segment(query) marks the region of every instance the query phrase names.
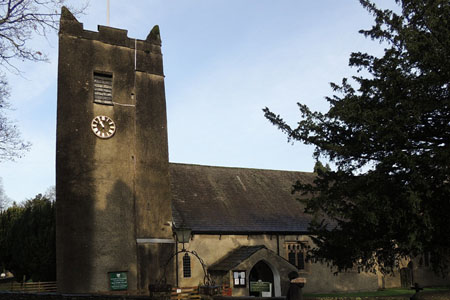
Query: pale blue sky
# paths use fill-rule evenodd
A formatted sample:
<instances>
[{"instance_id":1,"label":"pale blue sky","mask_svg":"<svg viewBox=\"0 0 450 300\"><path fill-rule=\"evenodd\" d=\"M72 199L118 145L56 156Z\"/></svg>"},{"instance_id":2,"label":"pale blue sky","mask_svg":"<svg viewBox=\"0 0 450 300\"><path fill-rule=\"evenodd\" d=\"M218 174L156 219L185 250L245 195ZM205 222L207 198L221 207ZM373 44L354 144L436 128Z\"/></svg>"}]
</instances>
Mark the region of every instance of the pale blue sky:
<instances>
[{"instance_id":1,"label":"pale blue sky","mask_svg":"<svg viewBox=\"0 0 450 300\"><path fill-rule=\"evenodd\" d=\"M262 108L267 106L293 124L300 119L295 102L307 103L312 109L326 111L329 106L323 97L331 94L329 82L340 82L341 78L356 73L348 67L349 54L353 51L380 53L380 46L358 34L358 29L367 28L372 24L372 17L354 0L188 0L137 0L129 1L111 0L111 26L128 30L128 37L145 39L154 24L158 24L161 30L168 119L170 161L196 164L288 170L311 171L313 167L312 148L298 143L294 145L287 143L285 136L264 118ZM25 70L23 77L10 75L11 101L15 108L11 115L18 123L25 139L33 142L32 150L23 158L14 162L0 163L0 173L7 196L18 202L43 192L55 182L56 91L57 69L57 33L45 40L33 40L34 45L49 55L50 63L27 63L20 66ZM106 0L92 0L86 13L78 18L88 30L97 30L97 24L106 24ZM375 1L383 7L392 6L393 0Z\"/></svg>"}]
</instances>

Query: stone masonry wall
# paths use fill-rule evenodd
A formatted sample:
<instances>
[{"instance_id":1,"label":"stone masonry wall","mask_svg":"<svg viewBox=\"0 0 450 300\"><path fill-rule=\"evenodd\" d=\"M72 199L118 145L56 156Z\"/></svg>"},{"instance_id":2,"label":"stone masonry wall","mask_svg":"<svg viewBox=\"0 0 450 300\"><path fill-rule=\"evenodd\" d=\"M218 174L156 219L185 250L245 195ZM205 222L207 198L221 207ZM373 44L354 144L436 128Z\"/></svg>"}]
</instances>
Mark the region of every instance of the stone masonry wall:
<instances>
[{"instance_id":1,"label":"stone masonry wall","mask_svg":"<svg viewBox=\"0 0 450 300\"><path fill-rule=\"evenodd\" d=\"M142 296L120 295L104 295L82 294L71 294L49 293L32 293L14 292L10 292L0 291L0 300L137 300L150 299L150 296Z\"/></svg>"}]
</instances>

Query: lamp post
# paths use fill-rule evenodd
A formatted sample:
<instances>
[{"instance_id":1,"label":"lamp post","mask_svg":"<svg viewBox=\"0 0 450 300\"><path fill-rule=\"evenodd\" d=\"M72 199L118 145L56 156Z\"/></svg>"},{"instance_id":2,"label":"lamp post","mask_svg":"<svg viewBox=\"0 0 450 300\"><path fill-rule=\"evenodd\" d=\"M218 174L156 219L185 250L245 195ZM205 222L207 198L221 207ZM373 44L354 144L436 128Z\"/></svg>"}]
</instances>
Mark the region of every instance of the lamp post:
<instances>
[{"instance_id":1,"label":"lamp post","mask_svg":"<svg viewBox=\"0 0 450 300\"><path fill-rule=\"evenodd\" d=\"M179 251L175 251L175 252L168 260L164 266L163 277L156 283L149 285L149 289L150 295L152 299L161 300L169 300L171 295L172 286L166 282L166 275L167 267L174 256L178 257L178 253L185 252L190 252L186 250L184 244L189 242L191 235L191 229L182 227L178 228L173 227L173 230L176 236L176 241L183 243L183 249Z\"/></svg>"},{"instance_id":2,"label":"lamp post","mask_svg":"<svg viewBox=\"0 0 450 300\"><path fill-rule=\"evenodd\" d=\"M173 230L175 233L177 241L182 243L182 249L183 253L186 249L185 248L185 243L188 243L191 237L192 230L189 228L181 227L179 228L173 228Z\"/></svg>"},{"instance_id":3,"label":"lamp post","mask_svg":"<svg viewBox=\"0 0 450 300\"><path fill-rule=\"evenodd\" d=\"M214 282L211 278L207 271L206 265L196 252L185 249L185 243L188 243L190 241L192 230L184 227L178 228L172 228L176 235L177 241L182 243L182 250L176 252L176 254L185 252L187 256L189 253L195 256L199 261L202 266L204 273L204 284L199 286L199 290L200 294L211 296L216 295L220 293L220 286L216 286Z\"/></svg>"},{"instance_id":4,"label":"lamp post","mask_svg":"<svg viewBox=\"0 0 450 300\"><path fill-rule=\"evenodd\" d=\"M170 262L174 257L178 257L178 253L184 253L188 256L190 254L197 258L202 267L204 273L204 277L203 284L199 286L199 293L206 295L215 295L220 293L220 286L216 286L214 282L211 278L207 271L207 267L203 260L195 251L189 250L185 248L185 243L188 243L190 241L192 234L192 230L189 228L179 226L178 228L174 227L172 228L174 233L176 236L176 241L182 243L182 250L176 250L174 254L172 254L166 263L164 267L163 278L159 281L165 284L166 280L166 269ZM159 285L151 285L150 290L152 296L152 289L154 289Z\"/></svg>"},{"instance_id":5,"label":"lamp post","mask_svg":"<svg viewBox=\"0 0 450 300\"><path fill-rule=\"evenodd\" d=\"M197 253L196 251L189 250L185 248L185 243L189 243L190 240L192 235L192 231L191 229L186 227L181 226L179 227L173 227L173 230L176 236L176 238L177 242L181 242L182 244L182 248L181 250L177 250L176 253L168 260L171 260L173 256L177 256L176 257L178 261L178 254L181 253L185 253L185 255L191 254L197 258L201 265L204 273L204 285L207 286L211 286L214 284L213 283L209 274L208 274L206 265L203 260Z\"/></svg>"},{"instance_id":6,"label":"lamp post","mask_svg":"<svg viewBox=\"0 0 450 300\"><path fill-rule=\"evenodd\" d=\"M171 295L172 286L166 282L166 275L167 267L175 255L178 269L178 254L182 252L190 252L185 249L185 243L189 242L191 235L191 229L183 227L177 228L173 227L173 230L176 236L176 241L181 242L183 246L182 250L178 251L178 247L174 254L170 256L168 260L164 266L163 276L157 283L149 285L149 289L150 295L152 299L161 300L169 300ZM177 286L178 284L178 272L177 274Z\"/></svg>"}]
</instances>

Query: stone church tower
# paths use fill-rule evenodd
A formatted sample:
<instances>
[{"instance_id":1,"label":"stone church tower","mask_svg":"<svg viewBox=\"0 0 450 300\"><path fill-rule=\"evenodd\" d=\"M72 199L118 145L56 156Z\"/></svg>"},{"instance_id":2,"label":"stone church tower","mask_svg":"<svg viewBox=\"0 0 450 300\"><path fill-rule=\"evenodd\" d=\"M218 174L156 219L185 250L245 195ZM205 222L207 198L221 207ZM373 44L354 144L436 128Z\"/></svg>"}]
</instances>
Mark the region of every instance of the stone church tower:
<instances>
[{"instance_id":1,"label":"stone church tower","mask_svg":"<svg viewBox=\"0 0 450 300\"><path fill-rule=\"evenodd\" d=\"M112 290L110 275L119 273L126 278L126 290L147 293L148 284L161 278L162 268L174 250L171 226L171 212L166 111L163 69L159 29L156 25L145 40L128 39L126 30L98 26L98 32L84 30L82 26L67 9L62 8L59 38L56 176L57 211L57 278L59 291L69 293L102 292Z\"/></svg>"}]
</instances>

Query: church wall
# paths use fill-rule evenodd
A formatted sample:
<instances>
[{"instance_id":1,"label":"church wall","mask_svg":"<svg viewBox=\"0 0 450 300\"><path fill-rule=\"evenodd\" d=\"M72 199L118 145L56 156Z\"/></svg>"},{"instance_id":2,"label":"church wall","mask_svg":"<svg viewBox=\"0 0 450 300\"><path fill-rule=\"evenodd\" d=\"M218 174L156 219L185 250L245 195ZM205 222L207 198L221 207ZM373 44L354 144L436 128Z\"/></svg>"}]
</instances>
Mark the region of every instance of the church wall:
<instances>
[{"instance_id":1,"label":"church wall","mask_svg":"<svg viewBox=\"0 0 450 300\"><path fill-rule=\"evenodd\" d=\"M342 291L373 291L378 289L378 278L376 274L362 272L360 273L356 271L348 271L340 273L336 275L333 274L334 270L330 269L327 265L319 263L312 263L309 272L303 276L307 278L307 282L304 289L305 292L316 293Z\"/></svg>"},{"instance_id":2,"label":"church wall","mask_svg":"<svg viewBox=\"0 0 450 300\"><path fill-rule=\"evenodd\" d=\"M407 258L403 259L399 262L399 269L392 274L383 275L379 273L379 288L393 288L404 287L408 288L412 286L416 283L421 287L427 287L448 286L450 283L450 277L448 274L445 276L441 274L437 274L433 271L429 262L425 263L425 256L429 254L424 254L424 255L411 259Z\"/></svg>"},{"instance_id":3,"label":"church wall","mask_svg":"<svg viewBox=\"0 0 450 300\"><path fill-rule=\"evenodd\" d=\"M360 273L351 271L334 275L332 270L324 264L307 262L304 270L299 270L299 276L308 279L303 292L310 293L319 293L339 291L353 291L374 290L378 290L378 278L376 274L368 273ZM273 252L277 254L277 237L274 235L204 235L196 234L188 244L185 244L186 249L196 251L209 267L224 257L231 251L241 246L264 245ZM179 286L195 286L203 282L203 271L200 264L195 258L191 257L192 278L183 278L182 255L179 255L178 260L179 272ZM279 238L279 253L283 258L287 260L287 252L285 246L286 242L300 241L304 242L311 243L310 237L299 235L281 235ZM248 284L247 287L241 291L236 290L236 295L247 295L248 291ZM280 277L287 277L287 274L280 274ZM280 284L286 286L286 282ZM284 287L281 292L285 292Z\"/></svg>"},{"instance_id":4,"label":"church wall","mask_svg":"<svg viewBox=\"0 0 450 300\"><path fill-rule=\"evenodd\" d=\"M401 277L399 272L397 271L392 274L386 275L378 274L378 285L380 289L391 288L396 288L401 287Z\"/></svg>"},{"instance_id":5,"label":"church wall","mask_svg":"<svg viewBox=\"0 0 450 300\"><path fill-rule=\"evenodd\" d=\"M447 274L447 276L441 276L437 274L434 273L431 268L418 267L413 270L413 278L414 282L418 282L421 287L446 286L450 285L450 278Z\"/></svg>"},{"instance_id":6,"label":"church wall","mask_svg":"<svg viewBox=\"0 0 450 300\"><path fill-rule=\"evenodd\" d=\"M136 238L143 240L153 240L149 243L138 243L138 263L140 267L139 282L139 289L147 291L148 285L161 279L163 275L163 267L174 250L171 225L172 219L169 173L166 109L164 86L164 78L162 74L162 57L159 51L149 57L145 57L145 51L137 51L137 71L135 75L136 119L135 132L136 140L134 164L135 172ZM160 69L155 72L148 72L148 66L139 63L154 60L161 64ZM166 278L171 284L173 274L169 273ZM153 242L156 240L166 240L166 242Z\"/></svg>"},{"instance_id":7,"label":"church wall","mask_svg":"<svg viewBox=\"0 0 450 300\"><path fill-rule=\"evenodd\" d=\"M276 253L277 245L276 237L268 235L254 235L249 236L245 235L194 235L191 241L187 244L185 244L186 249L197 252L201 258L205 261L206 265L211 265L219 260L232 250L245 245L264 245ZM179 282L180 286L195 286L203 282L204 273L198 260L192 257L191 262L192 278L183 278L182 265L182 255L179 255L178 260L179 270ZM181 244L178 245L179 249L181 249Z\"/></svg>"},{"instance_id":8,"label":"church wall","mask_svg":"<svg viewBox=\"0 0 450 300\"><path fill-rule=\"evenodd\" d=\"M438 274L434 273L431 265L429 259L429 253L423 255L412 260L411 264L412 266L412 278L413 282L417 282L421 287L444 286L448 286L450 283L450 276L448 272L447 275ZM428 260L426 263L424 258L428 254Z\"/></svg>"}]
</instances>

